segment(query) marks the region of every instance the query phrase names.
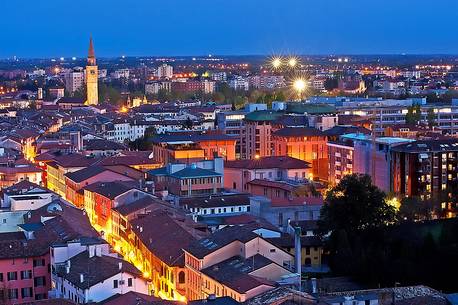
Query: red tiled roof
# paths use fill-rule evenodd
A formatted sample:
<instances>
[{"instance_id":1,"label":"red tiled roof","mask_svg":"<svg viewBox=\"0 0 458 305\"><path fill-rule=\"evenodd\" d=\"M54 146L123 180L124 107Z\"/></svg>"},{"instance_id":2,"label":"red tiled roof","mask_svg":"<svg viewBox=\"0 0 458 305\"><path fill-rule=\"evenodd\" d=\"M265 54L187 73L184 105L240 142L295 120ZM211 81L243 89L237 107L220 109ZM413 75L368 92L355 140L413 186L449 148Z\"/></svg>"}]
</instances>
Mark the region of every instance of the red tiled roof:
<instances>
[{"instance_id":1,"label":"red tiled roof","mask_svg":"<svg viewBox=\"0 0 458 305\"><path fill-rule=\"evenodd\" d=\"M104 159L101 161L101 165L126 165L130 166L143 165L150 165L159 164L153 160L149 158L149 154L147 155L143 153L136 155L132 154L119 156L114 156L108 157Z\"/></svg>"},{"instance_id":2,"label":"red tiled roof","mask_svg":"<svg viewBox=\"0 0 458 305\"><path fill-rule=\"evenodd\" d=\"M184 253L182 249L183 247L187 247L191 242L196 241L198 236L190 233L194 230L193 229L184 225L184 219L178 219L164 212L160 212L158 211L142 218L137 219L132 222L132 229L146 247L156 256L169 266L184 266Z\"/></svg>"},{"instance_id":3,"label":"red tiled roof","mask_svg":"<svg viewBox=\"0 0 458 305\"><path fill-rule=\"evenodd\" d=\"M115 181L111 182L97 182L84 187L84 189L101 195L112 200L118 196L131 190L136 188L136 181Z\"/></svg>"},{"instance_id":4,"label":"red tiled roof","mask_svg":"<svg viewBox=\"0 0 458 305\"><path fill-rule=\"evenodd\" d=\"M248 182L248 184L253 185L268 187L275 188L284 189L282 190L292 191L296 189L298 187L291 184L285 182L279 181L274 181L262 179L255 179L253 180Z\"/></svg>"},{"instance_id":5,"label":"red tiled roof","mask_svg":"<svg viewBox=\"0 0 458 305\"><path fill-rule=\"evenodd\" d=\"M28 173L33 173L35 172L38 173L43 171L37 167L33 165L28 165L30 166L11 167L0 167L0 173L7 174Z\"/></svg>"},{"instance_id":6,"label":"red tiled roof","mask_svg":"<svg viewBox=\"0 0 458 305\"><path fill-rule=\"evenodd\" d=\"M226 161L224 166L227 168L255 169L268 169L272 168L291 169L299 169L310 168L310 163L305 161L287 156L271 156L269 157L262 157L258 159L246 160L242 160Z\"/></svg>"},{"instance_id":7,"label":"red tiled roof","mask_svg":"<svg viewBox=\"0 0 458 305\"><path fill-rule=\"evenodd\" d=\"M147 295L132 291L122 294L117 294L97 303L99 305L178 305L183 303L173 301L164 300L153 296Z\"/></svg>"},{"instance_id":8,"label":"red tiled roof","mask_svg":"<svg viewBox=\"0 0 458 305\"><path fill-rule=\"evenodd\" d=\"M68 155L64 155L55 157L54 159L57 164L67 168L72 167L85 167L90 166L100 161L100 159L99 158L89 157L79 154L70 154Z\"/></svg>"},{"instance_id":9,"label":"red tiled roof","mask_svg":"<svg viewBox=\"0 0 458 305\"><path fill-rule=\"evenodd\" d=\"M299 137L314 136L325 137L325 134L321 131L315 128L305 127L286 127L272 133L272 136L287 137Z\"/></svg>"}]
</instances>

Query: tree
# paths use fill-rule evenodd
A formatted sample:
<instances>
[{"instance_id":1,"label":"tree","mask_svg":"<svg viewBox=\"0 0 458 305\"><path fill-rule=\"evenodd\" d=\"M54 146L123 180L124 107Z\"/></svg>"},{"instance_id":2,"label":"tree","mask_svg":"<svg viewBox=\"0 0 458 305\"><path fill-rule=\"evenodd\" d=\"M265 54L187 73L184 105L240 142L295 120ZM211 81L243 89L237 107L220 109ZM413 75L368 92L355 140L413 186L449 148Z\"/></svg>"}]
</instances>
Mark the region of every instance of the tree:
<instances>
[{"instance_id":1,"label":"tree","mask_svg":"<svg viewBox=\"0 0 458 305\"><path fill-rule=\"evenodd\" d=\"M276 92L275 96L276 96L275 100L278 101L285 101L286 99L285 95L283 91L278 91L280 92Z\"/></svg>"},{"instance_id":2,"label":"tree","mask_svg":"<svg viewBox=\"0 0 458 305\"><path fill-rule=\"evenodd\" d=\"M146 139L150 138L157 134L157 131L155 127L154 126L150 126L152 127L149 127L145 130L144 137Z\"/></svg>"},{"instance_id":3,"label":"tree","mask_svg":"<svg viewBox=\"0 0 458 305\"><path fill-rule=\"evenodd\" d=\"M171 96L170 92L165 89L161 88L160 90L159 88L157 95L157 99L162 102L168 101L169 100Z\"/></svg>"},{"instance_id":4,"label":"tree","mask_svg":"<svg viewBox=\"0 0 458 305\"><path fill-rule=\"evenodd\" d=\"M242 96L236 96L234 99L234 103L233 103L236 109L240 109L244 107L247 104L248 100L246 97Z\"/></svg>"},{"instance_id":5,"label":"tree","mask_svg":"<svg viewBox=\"0 0 458 305\"><path fill-rule=\"evenodd\" d=\"M408 108L408 112L405 116L406 125L407 124L413 126L417 125L420 120L421 122L421 110L420 105L416 104L418 105L413 105L409 107Z\"/></svg>"},{"instance_id":6,"label":"tree","mask_svg":"<svg viewBox=\"0 0 458 305\"><path fill-rule=\"evenodd\" d=\"M431 215L431 211L430 206L427 202L422 201L416 197L406 197L401 200L401 204L398 213L398 218L402 221L412 221L429 219Z\"/></svg>"},{"instance_id":7,"label":"tree","mask_svg":"<svg viewBox=\"0 0 458 305\"><path fill-rule=\"evenodd\" d=\"M261 91L257 90L252 90L248 97L248 101L251 103L262 103L264 96L264 95Z\"/></svg>"},{"instance_id":8,"label":"tree","mask_svg":"<svg viewBox=\"0 0 458 305\"><path fill-rule=\"evenodd\" d=\"M427 114L427 120L429 128L431 128L436 125L436 115L433 108L429 108Z\"/></svg>"},{"instance_id":9,"label":"tree","mask_svg":"<svg viewBox=\"0 0 458 305\"><path fill-rule=\"evenodd\" d=\"M189 118L191 117L187 117L186 121L184 122L182 127L184 128L182 129L186 129L188 130L192 129L193 125L193 123L191 119Z\"/></svg>"},{"instance_id":10,"label":"tree","mask_svg":"<svg viewBox=\"0 0 458 305\"><path fill-rule=\"evenodd\" d=\"M319 223L319 230L322 234L339 230L343 230L350 234L369 228L375 228L395 222L395 209L386 203L384 192L372 184L371 179L368 175L361 175L353 174L346 176L334 187L327 192L324 206L322 207Z\"/></svg>"},{"instance_id":11,"label":"tree","mask_svg":"<svg viewBox=\"0 0 458 305\"><path fill-rule=\"evenodd\" d=\"M220 92L214 92L212 95L212 100L216 103L223 103L225 100L225 96Z\"/></svg>"},{"instance_id":12,"label":"tree","mask_svg":"<svg viewBox=\"0 0 458 305\"><path fill-rule=\"evenodd\" d=\"M74 91L72 95L73 97L82 98L86 99L87 97L87 95L86 86L82 86L79 88L75 91Z\"/></svg>"},{"instance_id":13,"label":"tree","mask_svg":"<svg viewBox=\"0 0 458 305\"><path fill-rule=\"evenodd\" d=\"M302 196L311 197L315 197L319 196L320 193L317 191L315 185L311 183L309 183L296 188L293 192L294 196L299 197L304 197Z\"/></svg>"}]
</instances>

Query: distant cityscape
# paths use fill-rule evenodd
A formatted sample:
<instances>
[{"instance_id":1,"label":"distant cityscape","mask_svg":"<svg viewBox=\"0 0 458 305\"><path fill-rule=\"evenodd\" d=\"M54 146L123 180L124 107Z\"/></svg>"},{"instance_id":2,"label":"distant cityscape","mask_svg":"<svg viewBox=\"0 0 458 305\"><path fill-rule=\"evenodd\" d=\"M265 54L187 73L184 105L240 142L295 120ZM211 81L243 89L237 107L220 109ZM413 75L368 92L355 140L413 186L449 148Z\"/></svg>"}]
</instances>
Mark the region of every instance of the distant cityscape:
<instances>
[{"instance_id":1,"label":"distant cityscape","mask_svg":"<svg viewBox=\"0 0 458 305\"><path fill-rule=\"evenodd\" d=\"M81 304L111 305L210 304L220 305L297 304L359 305L458 304L458 285L452 280L457 273L458 236L458 55L313 55L145 57L98 58L96 39L88 38L87 58L5 59L0 62L0 304L54 305Z\"/></svg>"}]
</instances>

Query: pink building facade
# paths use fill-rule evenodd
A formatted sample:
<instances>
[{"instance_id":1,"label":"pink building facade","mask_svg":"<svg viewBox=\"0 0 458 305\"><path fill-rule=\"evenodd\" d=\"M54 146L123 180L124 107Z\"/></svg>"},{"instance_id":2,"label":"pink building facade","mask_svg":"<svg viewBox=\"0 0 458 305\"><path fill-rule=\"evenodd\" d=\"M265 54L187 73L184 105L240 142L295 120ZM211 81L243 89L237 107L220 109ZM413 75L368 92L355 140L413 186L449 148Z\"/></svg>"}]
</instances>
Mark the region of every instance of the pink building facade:
<instances>
[{"instance_id":1,"label":"pink building facade","mask_svg":"<svg viewBox=\"0 0 458 305\"><path fill-rule=\"evenodd\" d=\"M19 304L48 298L48 292L51 288L50 259L49 252L44 255L31 257L19 257L0 259L0 303L6 305Z\"/></svg>"}]
</instances>

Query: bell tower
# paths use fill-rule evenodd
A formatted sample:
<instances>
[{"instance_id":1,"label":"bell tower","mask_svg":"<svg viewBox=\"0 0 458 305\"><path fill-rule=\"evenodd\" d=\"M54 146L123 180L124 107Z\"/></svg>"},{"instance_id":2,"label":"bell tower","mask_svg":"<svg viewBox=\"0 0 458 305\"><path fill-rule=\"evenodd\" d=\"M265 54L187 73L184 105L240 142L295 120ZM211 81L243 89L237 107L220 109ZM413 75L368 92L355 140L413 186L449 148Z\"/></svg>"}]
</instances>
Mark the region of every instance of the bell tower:
<instances>
[{"instance_id":1,"label":"bell tower","mask_svg":"<svg viewBox=\"0 0 458 305\"><path fill-rule=\"evenodd\" d=\"M87 99L86 104L91 105L98 105L98 68L96 64L96 60L95 55L93 44L92 37L90 39L86 70L86 77L87 95Z\"/></svg>"}]
</instances>

